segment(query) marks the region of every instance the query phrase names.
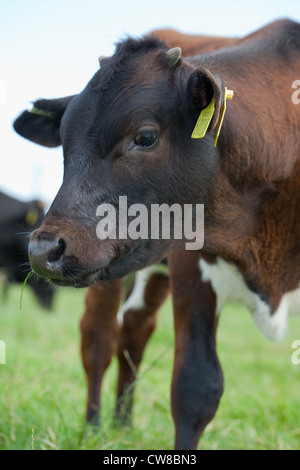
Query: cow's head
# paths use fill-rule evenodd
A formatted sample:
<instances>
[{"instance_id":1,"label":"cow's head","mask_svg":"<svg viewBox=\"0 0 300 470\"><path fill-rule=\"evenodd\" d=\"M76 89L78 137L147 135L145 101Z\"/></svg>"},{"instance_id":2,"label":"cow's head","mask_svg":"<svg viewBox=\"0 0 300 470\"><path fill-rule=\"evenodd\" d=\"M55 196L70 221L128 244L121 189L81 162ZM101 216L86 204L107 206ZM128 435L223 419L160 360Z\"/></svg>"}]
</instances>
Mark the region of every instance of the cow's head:
<instances>
[{"instance_id":1,"label":"cow's head","mask_svg":"<svg viewBox=\"0 0 300 470\"><path fill-rule=\"evenodd\" d=\"M58 100L40 100L35 103L32 111L25 111L14 123L15 130L25 137L44 146L63 146L64 160L64 174L63 183L41 227L32 234L29 249L29 254L32 267L39 276L48 278L57 284L79 286L85 286L97 279L108 279L121 276L162 259L171 250L183 247L184 239L151 238L150 229L148 238L121 237L119 230L124 234L137 207L132 205L141 204L150 211L153 204L202 204L206 202L217 170L218 154L213 145L213 136L209 133L205 139L191 139L191 134L201 110L209 105L214 95L215 111L207 132L214 129L218 120L223 96L223 91L218 79L205 69L194 66L181 58L179 48L170 50L156 38L128 39L119 44L113 56L102 60L100 69L79 95ZM99 239L99 216L108 214L103 210L112 207L116 209L117 238ZM119 208L120 196L126 196L127 208L133 210L125 221Z\"/></svg>"}]
</instances>

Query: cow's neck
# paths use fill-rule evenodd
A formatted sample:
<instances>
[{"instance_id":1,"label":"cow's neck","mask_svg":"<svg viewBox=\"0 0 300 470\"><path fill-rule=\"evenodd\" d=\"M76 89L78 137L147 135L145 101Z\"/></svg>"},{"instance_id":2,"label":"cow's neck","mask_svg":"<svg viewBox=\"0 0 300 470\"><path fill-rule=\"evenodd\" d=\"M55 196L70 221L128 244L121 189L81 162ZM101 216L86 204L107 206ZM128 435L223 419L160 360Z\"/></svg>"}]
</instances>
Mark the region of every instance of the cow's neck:
<instances>
[{"instance_id":1,"label":"cow's neck","mask_svg":"<svg viewBox=\"0 0 300 470\"><path fill-rule=\"evenodd\" d=\"M274 309L279 305L282 295L299 287L300 279L300 262L299 245L300 223L298 215L300 204L300 194L298 190L297 181L290 179L271 185L235 189L232 185L229 178L220 172L216 180L214 191L206 207L204 252L218 256L235 265L242 275L249 288L255 292Z\"/></svg>"}]
</instances>

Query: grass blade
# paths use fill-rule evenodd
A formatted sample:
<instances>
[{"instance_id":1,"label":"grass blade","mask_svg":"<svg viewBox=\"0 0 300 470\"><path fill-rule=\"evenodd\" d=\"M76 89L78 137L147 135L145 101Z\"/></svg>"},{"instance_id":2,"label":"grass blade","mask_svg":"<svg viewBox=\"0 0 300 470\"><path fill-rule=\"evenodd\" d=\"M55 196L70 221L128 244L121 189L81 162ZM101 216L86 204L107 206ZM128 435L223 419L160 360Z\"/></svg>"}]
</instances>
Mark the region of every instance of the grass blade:
<instances>
[{"instance_id":1,"label":"grass blade","mask_svg":"<svg viewBox=\"0 0 300 470\"><path fill-rule=\"evenodd\" d=\"M26 277L22 286L20 298L20 310L22 310L22 301L24 288L29 278L33 273L33 271L30 271Z\"/></svg>"}]
</instances>

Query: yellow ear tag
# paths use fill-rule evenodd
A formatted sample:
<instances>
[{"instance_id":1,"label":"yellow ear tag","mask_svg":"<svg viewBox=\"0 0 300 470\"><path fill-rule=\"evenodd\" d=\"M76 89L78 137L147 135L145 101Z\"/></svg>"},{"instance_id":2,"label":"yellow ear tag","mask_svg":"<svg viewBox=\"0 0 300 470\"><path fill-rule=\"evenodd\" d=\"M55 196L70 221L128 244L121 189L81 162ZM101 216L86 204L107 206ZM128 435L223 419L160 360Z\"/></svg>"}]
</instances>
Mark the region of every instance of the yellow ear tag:
<instances>
[{"instance_id":1,"label":"yellow ear tag","mask_svg":"<svg viewBox=\"0 0 300 470\"><path fill-rule=\"evenodd\" d=\"M208 106L201 111L193 131L191 137L191 138L196 139L203 138L205 135L214 113L215 109L215 101L214 96L213 96L211 101Z\"/></svg>"},{"instance_id":2,"label":"yellow ear tag","mask_svg":"<svg viewBox=\"0 0 300 470\"><path fill-rule=\"evenodd\" d=\"M32 226L36 224L38 220L39 214L38 210L34 208L30 208L27 213L25 219L25 223L30 226Z\"/></svg>"},{"instance_id":3,"label":"yellow ear tag","mask_svg":"<svg viewBox=\"0 0 300 470\"><path fill-rule=\"evenodd\" d=\"M229 99L233 99L234 94L233 90L228 90L227 87L225 87L224 98L223 104L220 113L220 115L218 123L216 135L214 145L215 147L217 144L217 143L220 132L224 117L226 109L226 100Z\"/></svg>"}]
</instances>

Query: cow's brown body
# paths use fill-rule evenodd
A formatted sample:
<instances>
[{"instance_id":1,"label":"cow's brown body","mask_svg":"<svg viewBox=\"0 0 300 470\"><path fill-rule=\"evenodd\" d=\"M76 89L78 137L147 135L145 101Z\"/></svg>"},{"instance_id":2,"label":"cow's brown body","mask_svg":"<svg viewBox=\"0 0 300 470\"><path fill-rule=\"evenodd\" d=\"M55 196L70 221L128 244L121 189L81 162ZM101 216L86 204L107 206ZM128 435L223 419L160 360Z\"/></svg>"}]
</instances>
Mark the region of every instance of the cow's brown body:
<instances>
[{"instance_id":1,"label":"cow's brown body","mask_svg":"<svg viewBox=\"0 0 300 470\"><path fill-rule=\"evenodd\" d=\"M40 275L51 277L58 283L81 285L93 279L108 279L148 265L167 255L175 318L175 358L172 388L172 409L176 430L175 448L180 449L195 449L201 433L216 411L223 387L222 373L215 349L215 336L218 314L225 302L238 298L246 303L263 332L275 340L283 333L287 314L300 306L300 258L298 209L300 200L300 112L291 99L292 86L300 67L300 26L290 21L279 21L239 41L230 48L185 60L170 58L162 45L149 41L139 43L130 41L119 47L115 56L91 82L81 96L71 101L63 118L62 134L66 157L66 172L64 184L42 226L31 238L30 254L33 267ZM69 218L63 231L58 228L58 221L64 219L65 206L71 207L66 194L74 189L74 182L81 186L83 202L94 195L92 185L87 192L82 177L91 175L89 165L100 165L102 174L111 160L113 164L101 188L105 195L110 191L119 192L121 186L132 202L140 202L148 205L158 202L205 203L205 242L201 252L184 250L181 242L174 240L148 244L128 242L125 249L120 242L103 242L98 253L98 272L94 275L95 263L89 267L92 251L87 243L93 236L90 223L83 228ZM156 129L151 145L142 150L137 138L128 146L121 130L125 123L125 113L133 113L134 97L137 104L144 106L146 119L140 111L139 124ZM192 140L190 136L200 110L208 105L213 95L216 103L214 115L204 139ZM217 147L213 146L215 130L224 96L224 86L234 90L234 100L228 107ZM95 136L101 137L109 123L114 124L119 120L119 127L114 127L116 134L97 142L102 161L95 161ZM118 103L118 118L111 113L109 122L101 122L101 113L107 116L106 92L112 93L109 100ZM84 115L88 99L90 104L85 134L76 122L76 115ZM120 80L114 70L125 73L124 63L128 64L123 95L119 94ZM91 120L96 106L90 98L99 92L103 108L96 110L97 119ZM76 246L76 234L86 234L86 245ZM76 136L84 155L79 156L70 135ZM151 101L154 112L160 106L160 113L151 115L145 112ZM156 186L158 192L162 182L166 185L157 196L150 188ZM20 119L28 125L30 118L27 114ZM137 88L128 87L129 76ZM72 278L65 274L67 268L75 274ZM73 172L79 162L81 174ZM147 138L153 138L153 131L148 131ZM145 136L139 126L138 135ZM37 102L47 108L47 102ZM50 144L41 138L39 143ZM126 170L127 181L122 179ZM89 150L90 160L85 158ZM116 311L116 305L109 308Z\"/></svg>"}]
</instances>

